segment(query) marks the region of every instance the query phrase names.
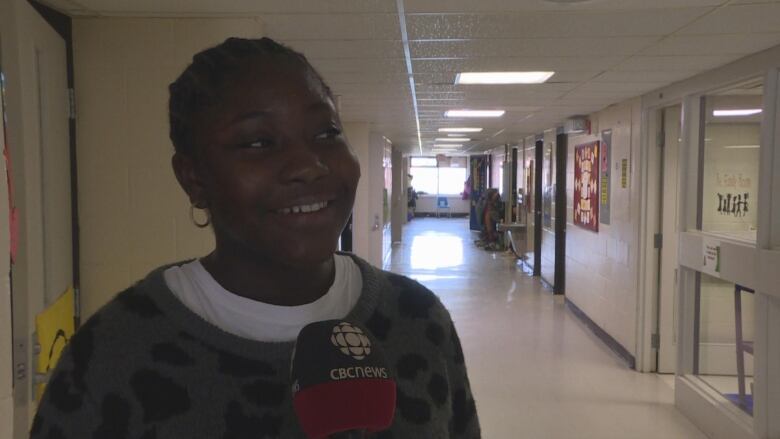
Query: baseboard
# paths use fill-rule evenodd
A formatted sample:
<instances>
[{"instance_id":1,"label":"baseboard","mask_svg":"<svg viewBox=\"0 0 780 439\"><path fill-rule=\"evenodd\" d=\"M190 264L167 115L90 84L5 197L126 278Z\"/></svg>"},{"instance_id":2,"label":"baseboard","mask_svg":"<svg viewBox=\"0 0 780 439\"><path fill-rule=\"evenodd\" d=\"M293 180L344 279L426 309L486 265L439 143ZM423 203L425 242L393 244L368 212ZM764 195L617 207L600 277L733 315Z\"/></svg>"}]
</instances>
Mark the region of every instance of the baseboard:
<instances>
[{"instance_id":1,"label":"baseboard","mask_svg":"<svg viewBox=\"0 0 780 439\"><path fill-rule=\"evenodd\" d=\"M614 338L604 330L583 311L567 298L566 297L565 303L575 316L579 318L586 326L620 358L624 361L629 368L636 369L636 360L634 356Z\"/></svg>"}]
</instances>

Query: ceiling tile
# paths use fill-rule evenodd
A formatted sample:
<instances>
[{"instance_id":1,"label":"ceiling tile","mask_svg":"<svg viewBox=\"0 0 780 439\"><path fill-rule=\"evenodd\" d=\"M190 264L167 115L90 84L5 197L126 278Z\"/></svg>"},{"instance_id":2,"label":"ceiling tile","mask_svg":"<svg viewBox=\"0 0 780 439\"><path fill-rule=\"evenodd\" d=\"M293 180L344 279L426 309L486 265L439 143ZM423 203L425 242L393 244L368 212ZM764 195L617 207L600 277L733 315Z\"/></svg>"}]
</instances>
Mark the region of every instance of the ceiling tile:
<instances>
[{"instance_id":1,"label":"ceiling tile","mask_svg":"<svg viewBox=\"0 0 780 439\"><path fill-rule=\"evenodd\" d=\"M406 66L404 58L391 58L375 59L370 62L364 59L354 58L339 59L333 58L327 59L317 59L311 60L312 65L322 74L328 74L351 73L355 72L367 74L382 75L401 75L406 74Z\"/></svg>"},{"instance_id":2,"label":"ceiling tile","mask_svg":"<svg viewBox=\"0 0 780 439\"><path fill-rule=\"evenodd\" d=\"M65 0L53 0L46 3L52 3L56 6L61 5L66 8L62 10L79 9L93 12L98 12L102 15L145 16L166 16L173 15L177 16L198 15L202 16L215 15L223 16L227 15L286 14L301 14L388 13L397 11L396 5L386 0L265 0L261 1L249 0L225 0L217 2L210 0L81 0L74 1Z\"/></svg>"},{"instance_id":3,"label":"ceiling tile","mask_svg":"<svg viewBox=\"0 0 780 439\"><path fill-rule=\"evenodd\" d=\"M403 46L400 40L324 40L317 39L313 40L288 40L283 42L294 49L305 54L309 60L326 59L332 58L341 59L353 58L365 60L380 58L404 58Z\"/></svg>"},{"instance_id":4,"label":"ceiling tile","mask_svg":"<svg viewBox=\"0 0 780 439\"><path fill-rule=\"evenodd\" d=\"M470 13L534 11L555 11L559 12L586 11L644 10L649 9L676 8L686 6L717 6L724 0L656 0L652 1L642 0L600 0L583 3L562 4L538 0L511 1L503 0L482 0L478 1L468 0L405 0L405 9L407 13Z\"/></svg>"},{"instance_id":5,"label":"ceiling tile","mask_svg":"<svg viewBox=\"0 0 780 439\"><path fill-rule=\"evenodd\" d=\"M691 71L680 70L666 71L613 71L605 72L592 80L595 82L655 82L668 84L680 80L688 78L700 72L692 69Z\"/></svg>"},{"instance_id":6,"label":"ceiling tile","mask_svg":"<svg viewBox=\"0 0 780 439\"><path fill-rule=\"evenodd\" d=\"M780 3L774 3L735 5L721 8L681 30L680 34L684 35L697 34L725 34L744 33L748 34L766 32L776 33L780 27Z\"/></svg>"},{"instance_id":7,"label":"ceiling tile","mask_svg":"<svg viewBox=\"0 0 780 439\"><path fill-rule=\"evenodd\" d=\"M735 60L740 57L737 55L707 55L703 56L689 55L683 56L636 56L628 59L613 69L619 71L656 71L685 70L689 71L711 69Z\"/></svg>"},{"instance_id":8,"label":"ceiling tile","mask_svg":"<svg viewBox=\"0 0 780 439\"><path fill-rule=\"evenodd\" d=\"M626 36L652 36L669 34L708 12L711 8L694 7L687 8L635 11L567 12L542 12L491 14L439 14L407 15L408 37L413 40L430 39L516 38Z\"/></svg>"},{"instance_id":9,"label":"ceiling tile","mask_svg":"<svg viewBox=\"0 0 780 439\"><path fill-rule=\"evenodd\" d=\"M451 40L427 40L410 42L410 50L413 58L464 57L510 57L533 56L609 56L632 55L658 41L658 37L624 37L620 38L600 37L583 37L579 38L520 38L510 39L506 38L486 39Z\"/></svg>"},{"instance_id":10,"label":"ceiling tile","mask_svg":"<svg viewBox=\"0 0 780 439\"><path fill-rule=\"evenodd\" d=\"M413 60L413 69L415 73L440 72L489 71L507 71L519 70L552 71L593 71L604 70L623 61L626 57L612 56L587 56L568 57L549 56L545 57L489 57L454 59ZM550 79L554 81L558 79L554 76Z\"/></svg>"},{"instance_id":11,"label":"ceiling tile","mask_svg":"<svg viewBox=\"0 0 780 439\"><path fill-rule=\"evenodd\" d=\"M282 40L307 40L315 39L326 40L330 39L357 40L377 40L400 39L399 23L397 14L303 14L283 15L266 15L261 18L268 36Z\"/></svg>"},{"instance_id":12,"label":"ceiling tile","mask_svg":"<svg viewBox=\"0 0 780 439\"><path fill-rule=\"evenodd\" d=\"M763 50L776 45L780 43L780 31L770 33L744 34L702 35L674 35L657 43L642 52L646 55L723 55L728 54L745 55Z\"/></svg>"}]
</instances>

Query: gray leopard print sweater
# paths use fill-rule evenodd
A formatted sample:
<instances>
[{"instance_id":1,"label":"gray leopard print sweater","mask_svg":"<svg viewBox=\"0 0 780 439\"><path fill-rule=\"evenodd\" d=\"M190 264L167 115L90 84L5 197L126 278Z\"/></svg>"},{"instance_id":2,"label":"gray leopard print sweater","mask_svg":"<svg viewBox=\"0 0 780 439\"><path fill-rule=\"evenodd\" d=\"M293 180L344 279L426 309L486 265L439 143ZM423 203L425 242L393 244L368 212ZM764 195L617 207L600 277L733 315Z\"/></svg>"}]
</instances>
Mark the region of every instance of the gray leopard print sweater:
<instances>
[{"instance_id":1,"label":"gray leopard print sweater","mask_svg":"<svg viewBox=\"0 0 780 439\"><path fill-rule=\"evenodd\" d=\"M31 438L71 439L236 438L305 438L293 411L289 375L292 343L264 343L241 338L218 329L186 308L165 285L162 266L116 297L87 321L72 339L55 370L41 402L31 430ZM355 256L363 277L361 298L345 320L357 322L368 328L382 345L397 379L397 410L391 429L370 436L377 439L440 438L479 438L480 431L461 346L448 312L434 294L412 279L376 269Z\"/></svg>"}]
</instances>

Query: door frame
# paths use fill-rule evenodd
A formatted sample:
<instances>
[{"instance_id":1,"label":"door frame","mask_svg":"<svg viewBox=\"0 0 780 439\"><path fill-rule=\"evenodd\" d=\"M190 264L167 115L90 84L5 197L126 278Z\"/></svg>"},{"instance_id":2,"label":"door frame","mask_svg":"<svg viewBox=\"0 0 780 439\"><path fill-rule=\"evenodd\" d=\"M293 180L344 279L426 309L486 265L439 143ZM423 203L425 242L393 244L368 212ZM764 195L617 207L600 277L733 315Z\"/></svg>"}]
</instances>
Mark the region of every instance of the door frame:
<instances>
[{"instance_id":1,"label":"door frame","mask_svg":"<svg viewBox=\"0 0 780 439\"><path fill-rule=\"evenodd\" d=\"M656 248L656 234L662 233L663 208L662 197L662 175L664 152L658 140L663 133L663 110L669 107L683 104L682 98L666 101L661 104L645 107L642 112L640 136L642 140L640 163L640 208L642 212L640 216L639 283L639 300L637 324L637 370L641 372L656 372L658 368L659 349L655 347L655 339L660 336L659 322L660 318L660 302L661 248ZM678 149L678 187L682 181L682 163L684 152L682 143ZM662 235L662 240L679 239L675 237Z\"/></svg>"},{"instance_id":2,"label":"door frame","mask_svg":"<svg viewBox=\"0 0 780 439\"><path fill-rule=\"evenodd\" d=\"M643 368L649 365L652 309L652 290L645 287L653 270L648 270L647 245L649 241L647 206L653 199L646 196L646 189L657 186L646 184L651 175L647 172L652 150L649 133L654 110L683 101L683 120L680 168L685 178L680 180L679 225L681 245L679 266L694 268L681 270L678 280L678 353L675 386L675 404L694 424L714 438L758 437L762 439L780 436L780 373L780 346L777 342L780 326L780 271L771 268L780 264L780 217L777 213L780 202L780 100L778 93L780 81L780 45L646 94L642 97L643 187L640 259L640 293L638 311L638 349L642 354L640 364ZM686 175L691 165L699 162L698 140L701 136L698 122L701 110L699 98L703 95L763 75L765 79L765 110L762 138L761 173L758 214L759 229L756 247L746 249L725 241L725 251L730 254L732 268L739 261L739 279L752 276L756 291L755 346L756 406L753 419L740 421L722 401L722 397L706 390L692 374L695 367L695 351L694 347L696 298L694 293L697 282L696 265L701 263L701 234L696 228L698 193L698 176ZM725 261L727 257L724 253L720 261ZM735 257L740 250L746 251Z\"/></svg>"}]
</instances>

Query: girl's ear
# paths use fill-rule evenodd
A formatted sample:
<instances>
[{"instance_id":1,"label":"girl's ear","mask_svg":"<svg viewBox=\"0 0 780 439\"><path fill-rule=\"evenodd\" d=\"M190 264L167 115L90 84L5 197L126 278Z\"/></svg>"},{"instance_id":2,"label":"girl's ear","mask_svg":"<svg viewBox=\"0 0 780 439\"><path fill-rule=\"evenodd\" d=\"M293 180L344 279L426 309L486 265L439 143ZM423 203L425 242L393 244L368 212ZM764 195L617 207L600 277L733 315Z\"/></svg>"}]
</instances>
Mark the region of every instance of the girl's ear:
<instances>
[{"instance_id":1,"label":"girl's ear","mask_svg":"<svg viewBox=\"0 0 780 439\"><path fill-rule=\"evenodd\" d=\"M194 158L190 155L176 152L172 158L172 166L177 180L181 187L187 194L192 205L198 208L208 208L205 196L205 189Z\"/></svg>"}]
</instances>

